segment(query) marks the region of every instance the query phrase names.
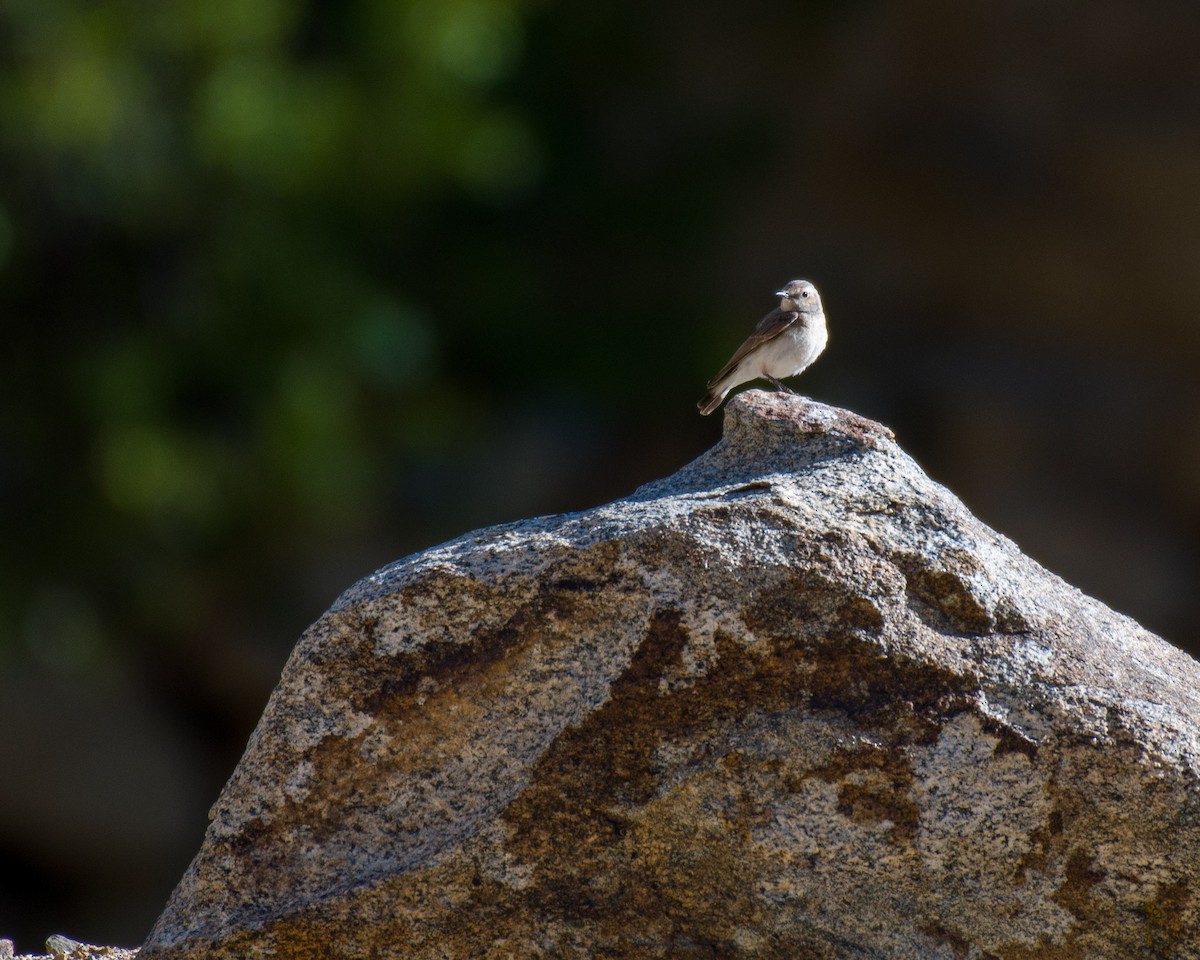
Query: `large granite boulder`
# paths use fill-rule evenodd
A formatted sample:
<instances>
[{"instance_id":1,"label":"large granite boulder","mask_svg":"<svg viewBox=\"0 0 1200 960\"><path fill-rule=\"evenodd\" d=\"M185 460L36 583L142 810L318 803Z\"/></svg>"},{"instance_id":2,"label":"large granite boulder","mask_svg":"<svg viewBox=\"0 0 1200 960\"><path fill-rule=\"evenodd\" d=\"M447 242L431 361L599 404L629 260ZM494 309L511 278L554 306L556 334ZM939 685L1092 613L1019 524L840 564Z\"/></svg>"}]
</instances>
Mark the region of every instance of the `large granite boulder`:
<instances>
[{"instance_id":1,"label":"large granite boulder","mask_svg":"<svg viewBox=\"0 0 1200 960\"><path fill-rule=\"evenodd\" d=\"M141 958L747 957L826 958L1111 958L1200 956L1200 667L1181 652L1063 582L974 518L950 492L930 480L880 425L805 399L750 390L729 403L724 440L680 472L605 507L482 530L395 563L354 586L300 639L241 762L215 805L205 842L153 930Z\"/></svg>"}]
</instances>

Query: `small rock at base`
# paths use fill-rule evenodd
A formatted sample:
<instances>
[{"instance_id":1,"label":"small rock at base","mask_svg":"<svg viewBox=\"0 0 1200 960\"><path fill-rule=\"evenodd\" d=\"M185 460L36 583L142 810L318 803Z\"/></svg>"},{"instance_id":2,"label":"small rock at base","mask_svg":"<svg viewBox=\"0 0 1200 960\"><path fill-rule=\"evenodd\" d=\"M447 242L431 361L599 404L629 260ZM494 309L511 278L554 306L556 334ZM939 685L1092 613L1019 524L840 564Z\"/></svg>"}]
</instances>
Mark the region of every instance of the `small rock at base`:
<instances>
[{"instance_id":1,"label":"small rock at base","mask_svg":"<svg viewBox=\"0 0 1200 960\"><path fill-rule=\"evenodd\" d=\"M47 938L46 945L46 950L56 957L58 957L70 954L84 945L80 942L72 939L63 935L55 934Z\"/></svg>"}]
</instances>

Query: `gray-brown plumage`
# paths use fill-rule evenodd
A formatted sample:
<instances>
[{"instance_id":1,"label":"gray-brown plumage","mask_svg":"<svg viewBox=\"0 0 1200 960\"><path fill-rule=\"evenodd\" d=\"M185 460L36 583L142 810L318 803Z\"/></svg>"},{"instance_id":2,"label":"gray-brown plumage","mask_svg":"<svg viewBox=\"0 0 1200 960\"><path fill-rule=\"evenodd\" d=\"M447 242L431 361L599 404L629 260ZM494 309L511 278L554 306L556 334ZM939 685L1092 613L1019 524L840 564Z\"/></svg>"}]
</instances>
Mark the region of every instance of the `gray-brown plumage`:
<instances>
[{"instance_id":1,"label":"gray-brown plumage","mask_svg":"<svg viewBox=\"0 0 1200 960\"><path fill-rule=\"evenodd\" d=\"M793 280L776 293L781 297L780 305L761 320L753 333L738 349L730 360L707 385L708 392L698 403L699 412L705 416L717 408L731 389L756 378L767 378L779 389L791 392L780 380L798 374L808 367L825 348L828 338L826 322L819 294L813 284L805 280Z\"/></svg>"}]
</instances>

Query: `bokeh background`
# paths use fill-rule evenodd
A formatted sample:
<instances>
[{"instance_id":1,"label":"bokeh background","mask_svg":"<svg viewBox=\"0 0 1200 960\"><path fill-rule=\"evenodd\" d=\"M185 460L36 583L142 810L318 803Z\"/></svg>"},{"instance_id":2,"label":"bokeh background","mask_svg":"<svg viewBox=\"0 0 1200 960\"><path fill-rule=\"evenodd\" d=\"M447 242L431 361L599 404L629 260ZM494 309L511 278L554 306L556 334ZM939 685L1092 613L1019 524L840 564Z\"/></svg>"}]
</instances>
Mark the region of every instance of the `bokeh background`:
<instances>
[{"instance_id":1,"label":"bokeh background","mask_svg":"<svg viewBox=\"0 0 1200 960\"><path fill-rule=\"evenodd\" d=\"M924 466L982 517L1068 580L1195 652L1200 563L1200 6L1187 2L904 0L565 3L548 0L6 0L0 15L0 932L28 951L54 931L98 942L139 943L200 841L207 809L234 765L295 638L353 581L391 560L481 525L597 505L677 468L716 441L721 419L695 415L701 388L794 275L818 281L832 322L830 349L799 385L805 392L889 423Z\"/></svg>"}]
</instances>

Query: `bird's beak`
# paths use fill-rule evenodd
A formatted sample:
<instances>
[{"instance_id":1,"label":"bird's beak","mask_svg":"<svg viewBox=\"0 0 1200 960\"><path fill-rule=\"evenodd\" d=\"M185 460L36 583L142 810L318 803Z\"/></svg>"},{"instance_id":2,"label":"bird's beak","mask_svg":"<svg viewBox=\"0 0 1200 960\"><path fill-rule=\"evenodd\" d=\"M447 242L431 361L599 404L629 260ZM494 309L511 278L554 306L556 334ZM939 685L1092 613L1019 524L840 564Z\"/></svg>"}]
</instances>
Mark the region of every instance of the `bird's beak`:
<instances>
[{"instance_id":1,"label":"bird's beak","mask_svg":"<svg viewBox=\"0 0 1200 960\"><path fill-rule=\"evenodd\" d=\"M790 299L790 295L788 294L786 290L780 290L776 292L775 296L785 297Z\"/></svg>"}]
</instances>

